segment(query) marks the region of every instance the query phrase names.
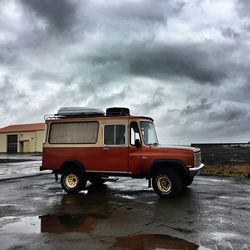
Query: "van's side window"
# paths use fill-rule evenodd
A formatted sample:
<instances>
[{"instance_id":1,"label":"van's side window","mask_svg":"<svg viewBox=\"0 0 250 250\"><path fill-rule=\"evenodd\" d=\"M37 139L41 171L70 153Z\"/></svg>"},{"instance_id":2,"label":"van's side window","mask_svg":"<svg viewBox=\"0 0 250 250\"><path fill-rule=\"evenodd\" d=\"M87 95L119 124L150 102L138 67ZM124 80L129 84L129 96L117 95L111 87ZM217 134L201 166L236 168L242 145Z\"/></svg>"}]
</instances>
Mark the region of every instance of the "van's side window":
<instances>
[{"instance_id":1,"label":"van's side window","mask_svg":"<svg viewBox=\"0 0 250 250\"><path fill-rule=\"evenodd\" d=\"M51 126L50 130L49 143L54 144L93 144L97 142L98 130L99 125L98 122L92 121L94 122L79 122L57 123L53 123Z\"/></svg>"},{"instance_id":2,"label":"van's side window","mask_svg":"<svg viewBox=\"0 0 250 250\"><path fill-rule=\"evenodd\" d=\"M104 144L107 145L125 145L125 125L105 125L104 128Z\"/></svg>"}]
</instances>

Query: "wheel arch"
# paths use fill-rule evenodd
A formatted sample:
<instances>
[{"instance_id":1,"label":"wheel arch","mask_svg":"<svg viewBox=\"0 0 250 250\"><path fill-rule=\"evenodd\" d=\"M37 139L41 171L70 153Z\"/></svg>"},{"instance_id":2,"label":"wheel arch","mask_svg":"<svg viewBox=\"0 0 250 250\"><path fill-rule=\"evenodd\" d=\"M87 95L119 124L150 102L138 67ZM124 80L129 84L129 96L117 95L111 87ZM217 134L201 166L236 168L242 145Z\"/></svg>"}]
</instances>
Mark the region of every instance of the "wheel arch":
<instances>
[{"instance_id":1,"label":"wheel arch","mask_svg":"<svg viewBox=\"0 0 250 250\"><path fill-rule=\"evenodd\" d=\"M64 162L61 166L59 170L60 175L64 170L71 168L72 168L76 169L80 171L80 173L85 174L85 169L84 165L80 162L76 160L68 160Z\"/></svg>"},{"instance_id":2,"label":"wheel arch","mask_svg":"<svg viewBox=\"0 0 250 250\"><path fill-rule=\"evenodd\" d=\"M156 173L162 170L166 169L170 169L174 171L180 175L182 179L183 177L184 179L187 175L188 177L188 170L184 162L178 159L160 159L154 161L150 169L150 177L151 177Z\"/></svg>"}]
</instances>

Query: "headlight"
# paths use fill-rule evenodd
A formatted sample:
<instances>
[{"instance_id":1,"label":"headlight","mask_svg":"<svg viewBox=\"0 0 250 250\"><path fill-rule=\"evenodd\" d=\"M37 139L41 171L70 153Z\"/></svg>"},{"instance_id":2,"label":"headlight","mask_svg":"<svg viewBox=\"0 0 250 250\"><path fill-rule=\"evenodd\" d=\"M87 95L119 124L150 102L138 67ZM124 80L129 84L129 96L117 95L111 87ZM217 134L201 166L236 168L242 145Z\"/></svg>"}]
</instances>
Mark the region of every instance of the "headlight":
<instances>
[{"instance_id":1,"label":"headlight","mask_svg":"<svg viewBox=\"0 0 250 250\"><path fill-rule=\"evenodd\" d=\"M194 166L197 166L201 164L201 152L198 152L194 153Z\"/></svg>"}]
</instances>

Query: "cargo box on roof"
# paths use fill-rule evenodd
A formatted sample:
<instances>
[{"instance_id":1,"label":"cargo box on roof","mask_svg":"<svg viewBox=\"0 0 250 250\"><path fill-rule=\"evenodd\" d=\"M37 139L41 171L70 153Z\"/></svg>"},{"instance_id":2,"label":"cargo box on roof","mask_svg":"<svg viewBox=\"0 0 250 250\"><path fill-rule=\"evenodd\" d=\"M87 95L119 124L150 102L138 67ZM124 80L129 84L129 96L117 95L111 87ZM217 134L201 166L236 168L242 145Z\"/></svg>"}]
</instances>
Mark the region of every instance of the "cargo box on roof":
<instances>
[{"instance_id":1,"label":"cargo box on roof","mask_svg":"<svg viewBox=\"0 0 250 250\"><path fill-rule=\"evenodd\" d=\"M56 115L57 116L91 116L104 116L105 114L104 110L91 108L79 107L63 107L59 109Z\"/></svg>"}]
</instances>

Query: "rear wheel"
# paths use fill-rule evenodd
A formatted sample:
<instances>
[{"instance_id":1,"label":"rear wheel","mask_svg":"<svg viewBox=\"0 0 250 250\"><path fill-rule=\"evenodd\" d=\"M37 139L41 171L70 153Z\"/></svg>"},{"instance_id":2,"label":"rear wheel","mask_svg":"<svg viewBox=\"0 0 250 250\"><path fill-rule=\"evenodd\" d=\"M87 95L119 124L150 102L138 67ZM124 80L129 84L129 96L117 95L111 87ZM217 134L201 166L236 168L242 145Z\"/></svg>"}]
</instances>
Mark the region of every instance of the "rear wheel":
<instances>
[{"instance_id":1,"label":"rear wheel","mask_svg":"<svg viewBox=\"0 0 250 250\"><path fill-rule=\"evenodd\" d=\"M63 189L68 193L77 193L83 189L86 185L86 179L85 179L83 174L78 170L74 168L70 168L63 171L61 177L61 184Z\"/></svg>"},{"instance_id":2,"label":"rear wheel","mask_svg":"<svg viewBox=\"0 0 250 250\"><path fill-rule=\"evenodd\" d=\"M152 179L152 183L154 191L161 197L164 198L172 198L177 196L182 190L182 188L183 184L180 176L175 172L172 170L167 169L159 171L155 174L154 175Z\"/></svg>"}]
</instances>

